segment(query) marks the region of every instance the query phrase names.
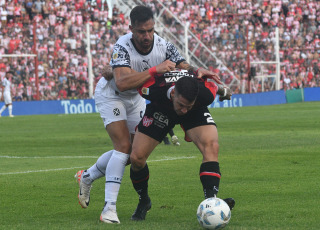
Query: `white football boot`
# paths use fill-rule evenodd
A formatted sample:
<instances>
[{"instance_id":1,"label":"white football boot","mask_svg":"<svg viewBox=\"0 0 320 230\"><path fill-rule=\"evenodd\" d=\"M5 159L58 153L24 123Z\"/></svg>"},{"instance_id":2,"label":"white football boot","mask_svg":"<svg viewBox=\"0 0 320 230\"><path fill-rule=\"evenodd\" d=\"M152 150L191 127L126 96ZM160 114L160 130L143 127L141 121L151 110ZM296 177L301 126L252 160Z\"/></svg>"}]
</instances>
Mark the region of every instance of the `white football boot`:
<instances>
[{"instance_id":1,"label":"white football boot","mask_svg":"<svg viewBox=\"0 0 320 230\"><path fill-rule=\"evenodd\" d=\"M81 170L76 173L75 177L77 180L79 184L79 195L78 193L79 204L83 207L81 208L86 208L89 206L90 198L90 191L92 186L91 184L87 184L83 182L83 174L84 170Z\"/></svg>"},{"instance_id":2,"label":"white football boot","mask_svg":"<svg viewBox=\"0 0 320 230\"><path fill-rule=\"evenodd\" d=\"M112 209L105 204L105 205L100 217L100 221L105 222L103 223L116 224L120 224L120 221L117 215L117 214L116 210Z\"/></svg>"}]
</instances>

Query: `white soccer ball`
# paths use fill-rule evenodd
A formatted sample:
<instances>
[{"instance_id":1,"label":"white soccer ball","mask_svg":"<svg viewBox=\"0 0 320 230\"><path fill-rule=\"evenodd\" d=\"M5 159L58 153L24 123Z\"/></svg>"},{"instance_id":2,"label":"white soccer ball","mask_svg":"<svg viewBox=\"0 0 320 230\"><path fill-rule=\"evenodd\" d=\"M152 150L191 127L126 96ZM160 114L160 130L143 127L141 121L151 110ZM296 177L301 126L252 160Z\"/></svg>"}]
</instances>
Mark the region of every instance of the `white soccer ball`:
<instances>
[{"instance_id":1,"label":"white soccer ball","mask_svg":"<svg viewBox=\"0 0 320 230\"><path fill-rule=\"evenodd\" d=\"M225 227L229 222L231 218L231 213L230 209L228 205L224 200L214 197L205 200L201 202L197 210L197 219L201 226L207 229L220 229Z\"/></svg>"}]
</instances>

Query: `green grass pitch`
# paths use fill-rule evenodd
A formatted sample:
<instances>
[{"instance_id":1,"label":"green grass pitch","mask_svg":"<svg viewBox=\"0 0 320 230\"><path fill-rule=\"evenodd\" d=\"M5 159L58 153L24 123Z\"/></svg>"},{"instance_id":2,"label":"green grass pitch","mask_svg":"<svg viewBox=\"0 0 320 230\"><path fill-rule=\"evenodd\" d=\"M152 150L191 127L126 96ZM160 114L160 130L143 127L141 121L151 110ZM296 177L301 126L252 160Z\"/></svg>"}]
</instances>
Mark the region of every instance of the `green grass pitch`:
<instances>
[{"instance_id":1,"label":"green grass pitch","mask_svg":"<svg viewBox=\"0 0 320 230\"><path fill-rule=\"evenodd\" d=\"M98 114L80 114L78 115L48 115L5 117L0 117L0 229L150 229L154 230L179 229L201 229L196 218L196 210L203 197L202 189L199 177L199 169L202 159L200 153L192 143L182 141L183 133L178 125L174 130L182 142L180 147L159 145L149 158L150 179L149 190L153 205L144 222L131 222L130 218L137 205L138 199L129 178L129 167L126 168L118 199L117 210L121 225L107 225L98 221L104 202L104 179L95 181L91 193L91 202L88 209L82 209L77 200L78 187L73 176L80 169L84 169L92 165L101 154L112 148L111 143ZM236 203L228 229L319 229L320 209L319 191L320 181L320 102L310 102L270 106L212 109L211 113L218 126L220 149L220 164L222 175L218 198L234 197Z\"/></svg>"}]
</instances>

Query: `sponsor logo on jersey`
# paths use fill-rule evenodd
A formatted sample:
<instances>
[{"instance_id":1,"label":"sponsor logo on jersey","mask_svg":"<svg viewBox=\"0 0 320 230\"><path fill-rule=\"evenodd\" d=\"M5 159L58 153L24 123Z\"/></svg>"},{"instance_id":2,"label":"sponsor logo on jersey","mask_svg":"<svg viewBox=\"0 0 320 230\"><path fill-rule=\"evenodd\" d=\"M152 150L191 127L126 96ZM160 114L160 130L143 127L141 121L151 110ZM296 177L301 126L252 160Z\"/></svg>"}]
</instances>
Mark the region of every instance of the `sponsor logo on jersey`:
<instances>
[{"instance_id":1,"label":"sponsor logo on jersey","mask_svg":"<svg viewBox=\"0 0 320 230\"><path fill-rule=\"evenodd\" d=\"M180 78L185 77L194 77L194 75L189 73L187 73L189 72L185 70L181 70L179 71L171 71L164 74L165 79L166 83L169 83L178 81Z\"/></svg>"},{"instance_id":2,"label":"sponsor logo on jersey","mask_svg":"<svg viewBox=\"0 0 320 230\"><path fill-rule=\"evenodd\" d=\"M149 95L149 88L143 87L141 91L143 93L141 94L148 95Z\"/></svg>"},{"instance_id":3,"label":"sponsor logo on jersey","mask_svg":"<svg viewBox=\"0 0 320 230\"><path fill-rule=\"evenodd\" d=\"M161 128L165 128L163 127L168 126L169 122L169 120L167 116L162 114L163 113L157 112L156 111L153 115L153 117L156 121L155 120L155 125L156 125Z\"/></svg>"},{"instance_id":4,"label":"sponsor logo on jersey","mask_svg":"<svg viewBox=\"0 0 320 230\"><path fill-rule=\"evenodd\" d=\"M113 59L116 60L118 57L118 53L114 53L113 55Z\"/></svg>"},{"instance_id":5,"label":"sponsor logo on jersey","mask_svg":"<svg viewBox=\"0 0 320 230\"><path fill-rule=\"evenodd\" d=\"M144 116L143 119L143 126L148 127L153 123L153 118L149 118L146 116Z\"/></svg>"}]
</instances>

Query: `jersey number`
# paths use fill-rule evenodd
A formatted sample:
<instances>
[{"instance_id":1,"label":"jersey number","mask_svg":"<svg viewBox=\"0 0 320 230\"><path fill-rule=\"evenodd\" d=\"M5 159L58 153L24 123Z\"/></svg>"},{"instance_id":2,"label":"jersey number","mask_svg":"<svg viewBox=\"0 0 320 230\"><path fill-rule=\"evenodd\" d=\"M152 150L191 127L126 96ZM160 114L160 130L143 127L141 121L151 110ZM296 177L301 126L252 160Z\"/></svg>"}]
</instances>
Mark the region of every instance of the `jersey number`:
<instances>
[{"instance_id":1,"label":"jersey number","mask_svg":"<svg viewBox=\"0 0 320 230\"><path fill-rule=\"evenodd\" d=\"M214 121L210 113L204 113L204 116L207 117L207 123L214 123Z\"/></svg>"}]
</instances>

